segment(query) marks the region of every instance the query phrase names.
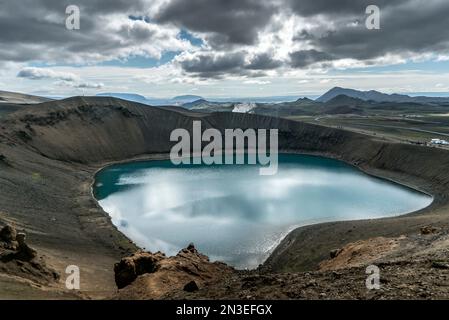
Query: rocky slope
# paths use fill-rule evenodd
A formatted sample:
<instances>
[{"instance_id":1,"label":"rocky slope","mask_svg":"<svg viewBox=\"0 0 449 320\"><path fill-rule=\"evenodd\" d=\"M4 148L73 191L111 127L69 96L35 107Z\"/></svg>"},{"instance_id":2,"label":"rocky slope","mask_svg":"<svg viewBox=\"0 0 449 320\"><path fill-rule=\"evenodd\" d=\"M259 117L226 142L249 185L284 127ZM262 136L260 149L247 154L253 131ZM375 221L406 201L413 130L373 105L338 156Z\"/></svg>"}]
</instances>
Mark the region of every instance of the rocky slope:
<instances>
[{"instance_id":1,"label":"rocky slope","mask_svg":"<svg viewBox=\"0 0 449 320\"><path fill-rule=\"evenodd\" d=\"M443 229L427 226L409 237L389 238L381 237L350 243L339 249L332 250L328 259L321 263L318 270L304 272L274 273L264 268L250 271L238 271L219 264L220 272L209 273L207 268L211 265L207 258L197 253L193 253L185 248L178 256L167 259L159 253L155 254L145 253L146 256L170 262L171 268L150 268L118 291L114 298L121 299L240 299L248 300L265 299L449 299L449 256L448 243L449 239L448 228ZM366 284L368 275L366 267L372 265L379 269L379 289L368 290ZM201 267L191 269L191 259L199 262ZM130 259L135 262L136 256L123 259L118 265L122 265ZM116 272L123 269L116 267ZM138 258L143 253L137 253Z\"/></svg>"},{"instance_id":2,"label":"rocky slope","mask_svg":"<svg viewBox=\"0 0 449 320\"><path fill-rule=\"evenodd\" d=\"M192 243L189 246L182 250L175 257L167 257L162 253L159 252L154 254L146 252L138 252L129 257L125 257L118 263L114 267L116 283L119 289L114 298L121 299L160 299L177 292L194 292L212 285L217 285L222 279L226 278L234 273L234 269L220 262L210 262L207 256L203 255L196 250Z\"/></svg>"},{"instance_id":3,"label":"rocky slope","mask_svg":"<svg viewBox=\"0 0 449 320\"><path fill-rule=\"evenodd\" d=\"M38 256L38 253L25 242L26 237L25 233L17 233L16 229L9 225L7 225L0 229L0 272L29 279L36 282L46 284L58 280L60 276L57 272L47 267L43 257Z\"/></svg>"},{"instance_id":4,"label":"rocky slope","mask_svg":"<svg viewBox=\"0 0 449 320\"><path fill-rule=\"evenodd\" d=\"M51 101L51 99L46 98L38 96L31 95L5 91L0 91L0 106L2 103L19 104L36 104L44 102Z\"/></svg>"},{"instance_id":5,"label":"rocky slope","mask_svg":"<svg viewBox=\"0 0 449 320\"><path fill-rule=\"evenodd\" d=\"M404 235L408 244L419 228L431 224L444 230L448 222L449 159L448 152L440 149L392 143L345 131L281 119L249 114L227 113L200 114L174 108L168 109L151 107L113 98L97 97L78 97L64 100L44 103L18 111L0 120L0 221L4 224L9 223L27 231L29 244L47 258L44 263L60 274L64 274L67 265L79 265L81 272L81 292L94 298L110 297L116 289L113 267L122 257L136 251L137 247L116 230L109 218L92 197L90 185L96 171L109 163L139 158L152 159L163 157L170 149L169 134L175 128L191 129L193 120L201 120L203 129L213 127L223 130L227 128L278 128L280 148L285 151L322 155L340 159L358 166L369 173L393 179L431 193L436 197L432 206L420 212L401 217L377 220L321 224L297 229L287 236L265 264L263 270L268 274L317 270L321 262L328 259L330 251L357 241L381 237L395 239ZM0 277L0 288L11 288L12 279ZM51 286L56 290L64 290L64 278ZM0 297L8 297L12 291L0 289ZM23 297L32 296L32 291L23 289ZM325 277L331 277L330 271L321 271ZM232 273L230 277L240 277L240 273ZM289 283L290 276L284 274L285 281Z\"/></svg>"}]
</instances>

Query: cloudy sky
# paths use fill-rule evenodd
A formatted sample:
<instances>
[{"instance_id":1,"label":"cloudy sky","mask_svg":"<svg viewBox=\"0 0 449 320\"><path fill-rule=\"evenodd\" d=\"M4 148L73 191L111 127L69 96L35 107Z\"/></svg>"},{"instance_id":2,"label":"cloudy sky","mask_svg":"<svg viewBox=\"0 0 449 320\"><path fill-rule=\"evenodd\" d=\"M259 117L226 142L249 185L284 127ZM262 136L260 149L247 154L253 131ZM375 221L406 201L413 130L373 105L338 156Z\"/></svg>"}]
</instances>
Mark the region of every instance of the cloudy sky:
<instances>
[{"instance_id":1,"label":"cloudy sky","mask_svg":"<svg viewBox=\"0 0 449 320\"><path fill-rule=\"evenodd\" d=\"M387 92L449 92L449 0L176 0L0 0L0 89L45 95L61 96L107 92L131 92L153 97L170 97L182 94L194 94L210 97L223 97L300 95L317 95L334 86L350 87L358 89L375 89ZM373 4L380 8L380 30L368 30L364 24L367 18L366 7ZM71 4L80 8L80 30L66 29L66 8Z\"/></svg>"}]
</instances>

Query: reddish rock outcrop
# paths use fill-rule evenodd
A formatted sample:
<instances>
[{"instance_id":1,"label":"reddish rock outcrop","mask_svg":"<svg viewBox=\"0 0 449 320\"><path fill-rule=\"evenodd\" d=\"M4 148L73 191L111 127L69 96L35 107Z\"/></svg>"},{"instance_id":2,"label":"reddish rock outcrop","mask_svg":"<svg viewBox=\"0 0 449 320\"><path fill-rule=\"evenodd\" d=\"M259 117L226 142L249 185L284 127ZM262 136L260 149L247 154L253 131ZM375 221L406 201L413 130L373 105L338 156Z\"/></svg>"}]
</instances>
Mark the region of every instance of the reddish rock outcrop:
<instances>
[{"instance_id":1,"label":"reddish rock outcrop","mask_svg":"<svg viewBox=\"0 0 449 320\"><path fill-rule=\"evenodd\" d=\"M140 251L129 257L124 258L114 266L116 282L119 290L115 298L120 299L160 299L168 295L178 291L185 291L190 292L200 290L210 284L216 283L227 276L233 273L234 269L223 263L217 262L210 262L208 257L198 252L192 244L180 251L176 256L168 257L159 252L155 253L145 252Z\"/></svg>"},{"instance_id":2,"label":"reddish rock outcrop","mask_svg":"<svg viewBox=\"0 0 449 320\"><path fill-rule=\"evenodd\" d=\"M159 263L161 260L166 258L165 254L158 252L154 254L147 252L139 251L132 255L133 256L123 258L119 263L115 264L114 268L115 276L115 281L118 288L121 289L129 285L136 280L137 277L144 274L156 272L160 266Z\"/></svg>"},{"instance_id":3,"label":"reddish rock outcrop","mask_svg":"<svg viewBox=\"0 0 449 320\"><path fill-rule=\"evenodd\" d=\"M319 270L324 271L329 271L364 266L368 265L392 252L399 247L400 242L405 237L393 238L378 237L366 240L362 240L347 244L343 248L330 251L330 259L323 261L319 265Z\"/></svg>"}]
</instances>

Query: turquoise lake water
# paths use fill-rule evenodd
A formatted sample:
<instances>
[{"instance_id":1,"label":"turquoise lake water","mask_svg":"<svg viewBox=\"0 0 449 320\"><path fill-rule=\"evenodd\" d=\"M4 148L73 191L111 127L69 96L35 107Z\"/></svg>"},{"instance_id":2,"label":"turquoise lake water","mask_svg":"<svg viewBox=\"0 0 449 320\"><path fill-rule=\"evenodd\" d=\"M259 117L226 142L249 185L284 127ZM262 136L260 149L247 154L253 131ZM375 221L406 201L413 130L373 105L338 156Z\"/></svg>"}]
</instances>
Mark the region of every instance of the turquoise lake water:
<instances>
[{"instance_id":1,"label":"turquoise lake water","mask_svg":"<svg viewBox=\"0 0 449 320\"><path fill-rule=\"evenodd\" d=\"M126 235L140 246L154 252L160 250L172 256L192 242L203 253L208 255L213 260L220 260L239 268L255 268L267 258L270 253L289 232L297 227L322 222L388 217L408 213L428 206L432 201L431 197L391 182L372 177L345 163L326 158L300 155L280 155L278 173L272 176L259 176L259 166L251 165L173 165L169 160L161 161L135 162L110 166L99 172L94 185L94 194L104 210L109 213L114 224Z\"/></svg>"}]
</instances>

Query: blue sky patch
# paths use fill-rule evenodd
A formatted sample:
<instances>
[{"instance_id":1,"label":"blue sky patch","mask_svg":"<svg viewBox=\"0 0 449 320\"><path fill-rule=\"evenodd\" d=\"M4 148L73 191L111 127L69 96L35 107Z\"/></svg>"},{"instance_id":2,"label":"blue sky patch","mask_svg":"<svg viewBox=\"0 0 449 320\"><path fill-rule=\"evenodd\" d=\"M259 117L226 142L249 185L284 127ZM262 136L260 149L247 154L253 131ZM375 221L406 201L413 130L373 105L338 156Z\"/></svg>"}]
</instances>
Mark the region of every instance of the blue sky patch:
<instances>
[{"instance_id":1,"label":"blue sky patch","mask_svg":"<svg viewBox=\"0 0 449 320\"><path fill-rule=\"evenodd\" d=\"M179 37L180 39L189 41L193 46L201 47L204 43L202 39L196 37L187 31L185 30L181 30L179 34Z\"/></svg>"},{"instance_id":2,"label":"blue sky patch","mask_svg":"<svg viewBox=\"0 0 449 320\"><path fill-rule=\"evenodd\" d=\"M137 16L131 15L127 17L130 18L128 19L135 21L140 21L138 20L145 21L146 23L150 23L151 21L149 17L147 16Z\"/></svg>"},{"instance_id":3,"label":"blue sky patch","mask_svg":"<svg viewBox=\"0 0 449 320\"><path fill-rule=\"evenodd\" d=\"M150 57L138 56L132 56L124 60L115 60L107 61L97 65L104 66L112 66L125 67L144 68L148 68L157 67L165 64L173 60L176 55L181 52L168 51L163 53L161 58L159 59L154 58Z\"/></svg>"}]
</instances>

